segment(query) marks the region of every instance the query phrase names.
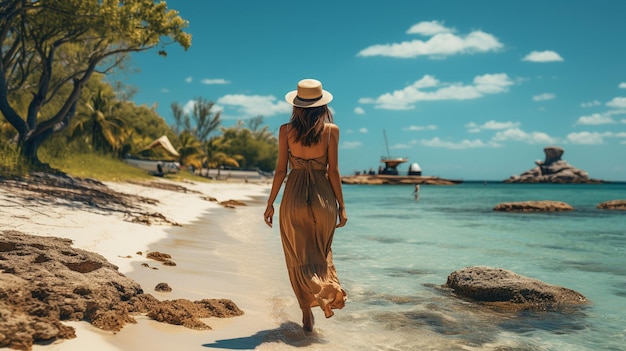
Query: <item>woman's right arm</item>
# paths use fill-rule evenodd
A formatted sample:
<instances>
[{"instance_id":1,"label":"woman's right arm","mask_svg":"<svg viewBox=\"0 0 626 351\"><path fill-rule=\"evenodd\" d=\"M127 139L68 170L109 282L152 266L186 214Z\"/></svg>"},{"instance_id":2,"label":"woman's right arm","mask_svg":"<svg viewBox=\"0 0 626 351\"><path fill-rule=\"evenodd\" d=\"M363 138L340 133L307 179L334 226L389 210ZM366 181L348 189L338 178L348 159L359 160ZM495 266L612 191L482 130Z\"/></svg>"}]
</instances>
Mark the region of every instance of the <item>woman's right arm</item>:
<instances>
[{"instance_id":1,"label":"woman's right arm","mask_svg":"<svg viewBox=\"0 0 626 351\"><path fill-rule=\"evenodd\" d=\"M279 152L277 165L274 174L273 181L264 216L265 223L270 227L272 227L273 221L274 209L273 205L285 178L287 173L288 155L287 128L287 124L283 124L279 130Z\"/></svg>"}]
</instances>

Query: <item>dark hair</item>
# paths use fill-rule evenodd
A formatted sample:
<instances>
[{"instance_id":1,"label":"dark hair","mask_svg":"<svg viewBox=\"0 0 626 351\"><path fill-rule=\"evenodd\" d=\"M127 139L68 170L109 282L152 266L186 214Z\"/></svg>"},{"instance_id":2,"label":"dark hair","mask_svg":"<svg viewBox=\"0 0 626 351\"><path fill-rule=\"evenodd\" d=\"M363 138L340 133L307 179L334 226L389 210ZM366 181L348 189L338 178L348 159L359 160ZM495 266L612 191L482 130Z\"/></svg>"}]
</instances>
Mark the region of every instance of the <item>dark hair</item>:
<instances>
[{"instance_id":1,"label":"dark hair","mask_svg":"<svg viewBox=\"0 0 626 351\"><path fill-rule=\"evenodd\" d=\"M300 143L304 146L309 146L317 144L320 140L326 122L333 123L333 117L331 112L327 105L321 105L323 106L309 108L293 107L290 123L293 128L292 131L294 137L294 141Z\"/></svg>"}]
</instances>

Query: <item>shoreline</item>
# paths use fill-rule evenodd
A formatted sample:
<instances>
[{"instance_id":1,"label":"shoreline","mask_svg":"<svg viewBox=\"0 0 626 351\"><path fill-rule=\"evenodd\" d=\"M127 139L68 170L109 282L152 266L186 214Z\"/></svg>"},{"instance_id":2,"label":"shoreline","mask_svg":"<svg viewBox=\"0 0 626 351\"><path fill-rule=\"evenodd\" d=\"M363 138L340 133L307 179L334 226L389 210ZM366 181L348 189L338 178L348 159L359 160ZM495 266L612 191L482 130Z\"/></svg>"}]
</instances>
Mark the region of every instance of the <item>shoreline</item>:
<instances>
[{"instance_id":1,"label":"shoreline","mask_svg":"<svg viewBox=\"0 0 626 351\"><path fill-rule=\"evenodd\" d=\"M119 272L141 285L144 291L160 300L187 299L192 300L229 298L244 311L244 315L225 319L215 318L203 319L213 330L199 331L155 321L145 316L135 316L137 324L126 324L122 330L116 333L101 330L85 322L62 322L75 328L77 337L73 339L57 340L49 344L35 344L32 349L51 351L83 350L97 346L97 350L123 350L142 349L163 350L182 347L186 349L227 348L253 348L265 342L267 336L291 318L274 311L275 304L292 304L290 287L284 270L284 259L276 255L280 238L271 230L264 230L260 208L269 188L268 184L251 183L217 182L213 183L184 184L185 188L199 192L185 193L128 183L106 183L112 190L158 199L157 205L141 205L149 211L158 211L169 220L183 226L137 224L126 221L121 213L106 213L78 207L40 203L24 200L22 204L5 187L0 187L0 199L13 202L0 221L0 230L10 229L33 235L68 238L73 241L72 247L98 253L119 268ZM264 289L262 282L269 274L280 276L278 290L286 301L276 301L276 291L255 291L255 288ZM146 257L146 253L155 251L171 254L176 266L165 266ZM271 266L256 273L242 266L259 257ZM243 230L261 231L260 235L273 235L272 239L255 242L247 236L237 235ZM247 205L229 208L203 198L208 196L220 201L237 200ZM155 282L166 282L174 289L168 293L154 291ZM287 327L300 328L294 323L287 322ZM254 215L258 215L258 225L254 224Z\"/></svg>"}]
</instances>

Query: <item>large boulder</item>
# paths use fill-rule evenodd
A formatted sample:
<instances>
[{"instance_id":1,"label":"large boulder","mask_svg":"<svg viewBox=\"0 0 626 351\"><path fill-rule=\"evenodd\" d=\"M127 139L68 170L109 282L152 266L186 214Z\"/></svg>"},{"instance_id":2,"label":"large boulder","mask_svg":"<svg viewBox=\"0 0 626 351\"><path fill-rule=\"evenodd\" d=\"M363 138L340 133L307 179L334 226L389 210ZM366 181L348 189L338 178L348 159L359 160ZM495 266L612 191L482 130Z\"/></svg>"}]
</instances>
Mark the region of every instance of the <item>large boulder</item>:
<instances>
[{"instance_id":1,"label":"large boulder","mask_svg":"<svg viewBox=\"0 0 626 351\"><path fill-rule=\"evenodd\" d=\"M493 210L495 211L508 212L545 212L568 211L575 210L572 206L564 202L547 200L542 200L538 201L531 201L509 202L501 203L495 206Z\"/></svg>"},{"instance_id":2,"label":"large boulder","mask_svg":"<svg viewBox=\"0 0 626 351\"><path fill-rule=\"evenodd\" d=\"M610 210L621 210L626 211L626 200L612 200L604 202L603 202L597 205L598 210L599 209Z\"/></svg>"},{"instance_id":3,"label":"large boulder","mask_svg":"<svg viewBox=\"0 0 626 351\"><path fill-rule=\"evenodd\" d=\"M457 296L470 299L494 307L510 310L536 310L540 311L557 310L567 306L583 305L589 302L587 298L578 292L564 287L548 284L536 279L526 277L505 269L482 266L474 266L458 270L450 274L444 287L453 290Z\"/></svg>"},{"instance_id":4,"label":"large boulder","mask_svg":"<svg viewBox=\"0 0 626 351\"><path fill-rule=\"evenodd\" d=\"M556 146L549 146L544 148L545 159L535 161L536 167L526 171L519 175L514 175L503 181L506 183L601 183L602 181L590 178L587 172L573 166L561 159L564 152L563 148Z\"/></svg>"}]
</instances>

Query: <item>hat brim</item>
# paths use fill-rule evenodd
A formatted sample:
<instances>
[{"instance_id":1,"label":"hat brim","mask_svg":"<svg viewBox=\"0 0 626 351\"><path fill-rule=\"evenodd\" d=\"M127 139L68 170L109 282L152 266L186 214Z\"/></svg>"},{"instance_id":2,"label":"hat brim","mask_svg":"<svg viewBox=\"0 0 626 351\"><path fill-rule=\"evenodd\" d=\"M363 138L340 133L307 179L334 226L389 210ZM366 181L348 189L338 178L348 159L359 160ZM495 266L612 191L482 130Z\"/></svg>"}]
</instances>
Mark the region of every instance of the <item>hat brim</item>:
<instances>
[{"instance_id":1,"label":"hat brim","mask_svg":"<svg viewBox=\"0 0 626 351\"><path fill-rule=\"evenodd\" d=\"M297 90L288 92L285 96L285 100L293 106L305 108L309 108L321 106L325 105L329 103L333 100L333 95L329 92L325 90L322 90L322 97L318 100L303 100L297 97Z\"/></svg>"}]
</instances>

